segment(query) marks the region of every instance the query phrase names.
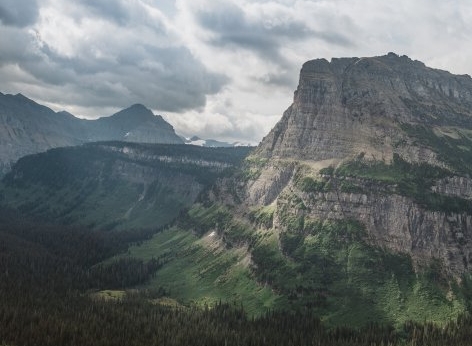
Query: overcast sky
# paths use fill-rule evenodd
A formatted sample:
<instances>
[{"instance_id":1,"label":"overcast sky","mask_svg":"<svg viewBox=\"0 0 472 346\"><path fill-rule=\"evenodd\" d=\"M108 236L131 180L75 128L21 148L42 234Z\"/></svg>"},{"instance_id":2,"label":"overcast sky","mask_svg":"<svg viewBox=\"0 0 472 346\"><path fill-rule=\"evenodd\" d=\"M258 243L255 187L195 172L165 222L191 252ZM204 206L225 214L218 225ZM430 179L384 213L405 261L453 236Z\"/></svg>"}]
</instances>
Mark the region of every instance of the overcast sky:
<instances>
[{"instance_id":1,"label":"overcast sky","mask_svg":"<svg viewBox=\"0 0 472 346\"><path fill-rule=\"evenodd\" d=\"M21 93L56 110L66 110L77 116L92 118L111 114L135 103L141 103L169 121L179 133L188 136L195 134L207 138L258 143L290 105L297 85L299 71L304 61L319 58L384 55L390 51L423 61L426 65L459 74L472 74L472 1L462 0L220 0L0 0L0 93Z\"/></svg>"}]
</instances>

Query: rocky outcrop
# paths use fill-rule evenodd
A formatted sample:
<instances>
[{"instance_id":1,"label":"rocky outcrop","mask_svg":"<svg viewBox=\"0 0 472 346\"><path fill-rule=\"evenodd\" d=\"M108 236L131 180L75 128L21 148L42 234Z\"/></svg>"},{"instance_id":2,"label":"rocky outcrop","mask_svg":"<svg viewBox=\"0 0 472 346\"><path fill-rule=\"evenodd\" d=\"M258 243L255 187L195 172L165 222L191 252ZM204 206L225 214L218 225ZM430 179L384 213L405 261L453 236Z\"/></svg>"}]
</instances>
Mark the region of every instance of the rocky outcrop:
<instances>
[{"instance_id":1,"label":"rocky outcrop","mask_svg":"<svg viewBox=\"0 0 472 346\"><path fill-rule=\"evenodd\" d=\"M472 115L472 79L468 76L459 76L426 67L423 63L391 53L385 56L368 58L352 58L332 59L330 63L324 59L313 60L304 64L301 70L299 85L294 95L293 103L270 133L264 138L257 151L259 155L266 157L285 157L308 160L321 160L335 158L345 158L363 152L373 159L390 161L395 152L413 161L424 161L436 164L440 164L432 151L427 151L426 155L421 155L425 149L418 146L402 129L401 124L426 124L430 126L470 126L470 119Z\"/></svg>"},{"instance_id":2,"label":"rocky outcrop","mask_svg":"<svg viewBox=\"0 0 472 346\"><path fill-rule=\"evenodd\" d=\"M432 187L432 191L442 194L450 196L460 197L472 200L472 179L465 177L454 176L446 178L437 181L436 185Z\"/></svg>"},{"instance_id":3,"label":"rocky outcrop","mask_svg":"<svg viewBox=\"0 0 472 346\"><path fill-rule=\"evenodd\" d=\"M269 164L262 172L258 179L250 182L246 189L246 194L245 198L246 202L252 205L267 205L272 203L280 194L292 178L295 166L293 163L287 163L283 164Z\"/></svg>"},{"instance_id":4,"label":"rocky outcrop","mask_svg":"<svg viewBox=\"0 0 472 346\"><path fill-rule=\"evenodd\" d=\"M332 189L325 192L308 193L300 191L293 187L280 195L277 201L277 207L278 213L291 213L295 215L302 213L304 217L315 220L357 220L366 228L366 240L369 244L397 253L405 254L411 256L414 264L418 268L426 266L434 259L441 259L444 271L449 275L459 277L463 273L468 271L472 261L472 215L465 212L460 213L436 211L425 209L407 197L396 194L386 194L383 186L369 181L356 180L357 185L364 189L366 193L348 193L340 191L341 182L331 181ZM281 220L274 226L283 230L285 226ZM294 195L298 197L296 206L291 202ZM300 210L300 202L303 202L303 211Z\"/></svg>"}]
</instances>

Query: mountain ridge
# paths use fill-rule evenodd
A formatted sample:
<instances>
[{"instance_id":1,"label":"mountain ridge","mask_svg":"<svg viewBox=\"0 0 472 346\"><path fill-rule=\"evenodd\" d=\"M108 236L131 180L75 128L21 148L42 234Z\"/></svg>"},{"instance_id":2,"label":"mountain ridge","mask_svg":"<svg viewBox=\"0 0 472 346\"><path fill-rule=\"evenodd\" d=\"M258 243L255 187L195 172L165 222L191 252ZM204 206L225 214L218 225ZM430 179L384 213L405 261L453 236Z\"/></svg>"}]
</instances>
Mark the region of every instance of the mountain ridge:
<instances>
[{"instance_id":1,"label":"mountain ridge","mask_svg":"<svg viewBox=\"0 0 472 346\"><path fill-rule=\"evenodd\" d=\"M156 116L143 105L135 104L108 117L104 117L94 120L79 119L67 112L56 112L45 106L41 105L21 94L13 95L0 93L0 170L4 173L9 170L11 164L24 155L40 152L54 147L71 146L93 141L118 140L136 142L182 144L183 142L175 133L174 128L160 116Z\"/></svg>"}]
</instances>

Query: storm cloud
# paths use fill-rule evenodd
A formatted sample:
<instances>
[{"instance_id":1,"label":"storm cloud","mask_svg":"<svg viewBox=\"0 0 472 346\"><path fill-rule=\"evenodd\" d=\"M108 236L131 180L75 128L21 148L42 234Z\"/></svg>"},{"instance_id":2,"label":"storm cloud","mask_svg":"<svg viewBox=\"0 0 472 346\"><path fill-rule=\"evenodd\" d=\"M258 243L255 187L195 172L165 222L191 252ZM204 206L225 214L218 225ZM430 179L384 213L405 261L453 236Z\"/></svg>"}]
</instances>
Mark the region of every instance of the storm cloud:
<instances>
[{"instance_id":1,"label":"storm cloud","mask_svg":"<svg viewBox=\"0 0 472 346\"><path fill-rule=\"evenodd\" d=\"M311 28L308 24L301 20L288 15L286 11L282 8L277 11L273 11L269 14L261 12L258 17L252 17L241 8L232 3L217 4L214 8L207 8L196 14L198 22L202 27L209 30L214 33L213 38L209 40L209 43L216 46L231 47L236 50L239 49L247 49L257 53L263 58L275 61L282 64L285 60L280 53L280 49L291 42L298 41L303 41L309 38L319 38L327 42L338 45L347 46L352 44L348 38L339 33L326 31L319 32Z\"/></svg>"},{"instance_id":2,"label":"storm cloud","mask_svg":"<svg viewBox=\"0 0 472 346\"><path fill-rule=\"evenodd\" d=\"M0 22L5 25L20 27L24 27L35 23L37 19L39 11L37 2L34 0L3 0L0 4Z\"/></svg>"},{"instance_id":3,"label":"storm cloud","mask_svg":"<svg viewBox=\"0 0 472 346\"><path fill-rule=\"evenodd\" d=\"M375 0L238 0L99 0L3 0L0 6L0 77L3 93L21 93L56 110L66 110L78 116L93 118L109 114L135 103L141 103L161 114L183 135L226 140L239 140L256 144L271 128L290 104L297 85L299 70L305 61L317 58L382 55L392 51L424 62L429 66L445 69L457 74L472 73L472 3L429 0L382 2Z\"/></svg>"},{"instance_id":4,"label":"storm cloud","mask_svg":"<svg viewBox=\"0 0 472 346\"><path fill-rule=\"evenodd\" d=\"M143 8L126 9L119 1L105 1L99 2L83 0L69 6L59 1L52 2L58 7L46 7L32 30L21 30L0 26L1 42L0 66L18 68L18 74L28 74L33 82L28 86L38 95L33 95L50 103L73 104L88 107L95 111L103 107L121 108L137 102L142 103L151 108L166 112L178 112L205 107L207 95L215 94L229 81L228 77L208 70L202 62L195 58L187 47L183 46L157 15L153 17ZM4 85L14 85L16 77L10 73L3 78ZM131 31L120 23L133 19L135 27ZM42 93L38 86L48 91ZM18 90L24 93L28 94L28 90Z\"/></svg>"}]
</instances>

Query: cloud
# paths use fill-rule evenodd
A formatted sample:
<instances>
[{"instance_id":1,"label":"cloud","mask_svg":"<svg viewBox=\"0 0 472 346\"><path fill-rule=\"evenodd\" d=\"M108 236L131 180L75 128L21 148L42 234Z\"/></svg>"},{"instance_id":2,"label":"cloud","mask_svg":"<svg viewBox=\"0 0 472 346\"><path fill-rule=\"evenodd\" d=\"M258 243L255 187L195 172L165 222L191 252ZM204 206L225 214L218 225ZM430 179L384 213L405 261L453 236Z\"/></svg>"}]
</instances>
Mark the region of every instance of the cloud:
<instances>
[{"instance_id":1,"label":"cloud","mask_svg":"<svg viewBox=\"0 0 472 346\"><path fill-rule=\"evenodd\" d=\"M274 17L262 14L252 17L240 7L233 3L229 2L217 2L211 6L208 6L194 13L197 23L203 28L211 32L212 34L207 42L216 47L227 48L233 51L244 49L253 52L259 56L259 57L277 64L286 66L288 63L279 50L287 40L301 40L314 33L305 23L296 20L276 13Z\"/></svg>"},{"instance_id":2,"label":"cloud","mask_svg":"<svg viewBox=\"0 0 472 346\"><path fill-rule=\"evenodd\" d=\"M3 0L0 6L0 78L3 92L21 92L41 103L53 106L56 110L65 109L74 114L91 117L106 115L137 102L144 104L163 115L182 133L229 140L239 138L255 143L267 133L291 102L297 85L299 70L305 61L316 58L381 55L391 51L423 61L429 66L449 70L454 73L472 73L472 3L434 0L400 0L394 3L372 0L105 0L98 1L86 0L71 1L57 0Z\"/></svg>"},{"instance_id":3,"label":"cloud","mask_svg":"<svg viewBox=\"0 0 472 346\"><path fill-rule=\"evenodd\" d=\"M117 24L124 18L118 11L111 14L116 20L109 21L107 16L104 20L89 17L90 10L97 15L112 3L102 2L99 8L88 9L94 1L81 1L88 6L79 7L58 2L52 2L59 7L44 7L35 29L28 31L0 26L0 41L1 45L0 64L15 66L32 77L34 85L27 86L31 96L50 103L60 103L86 107L95 110L101 107L125 107L138 102L156 110L177 112L204 107L207 96L218 92L230 80L226 76L209 71L174 35L165 22L159 18L159 13L150 14L146 8L136 8L128 13L133 16L133 28ZM9 83L15 83L15 77L10 74L1 80L8 89ZM28 89L19 91L28 94ZM38 90L41 84L44 91Z\"/></svg>"},{"instance_id":4,"label":"cloud","mask_svg":"<svg viewBox=\"0 0 472 346\"><path fill-rule=\"evenodd\" d=\"M75 0L76 4L80 4L88 8L90 13L97 16L97 17L109 19L118 23L122 25L127 23L131 19L128 11L125 4L122 0Z\"/></svg>"},{"instance_id":5,"label":"cloud","mask_svg":"<svg viewBox=\"0 0 472 346\"><path fill-rule=\"evenodd\" d=\"M36 0L3 0L0 4L0 22L6 25L18 27L24 27L35 23L39 13L38 6Z\"/></svg>"}]
</instances>

